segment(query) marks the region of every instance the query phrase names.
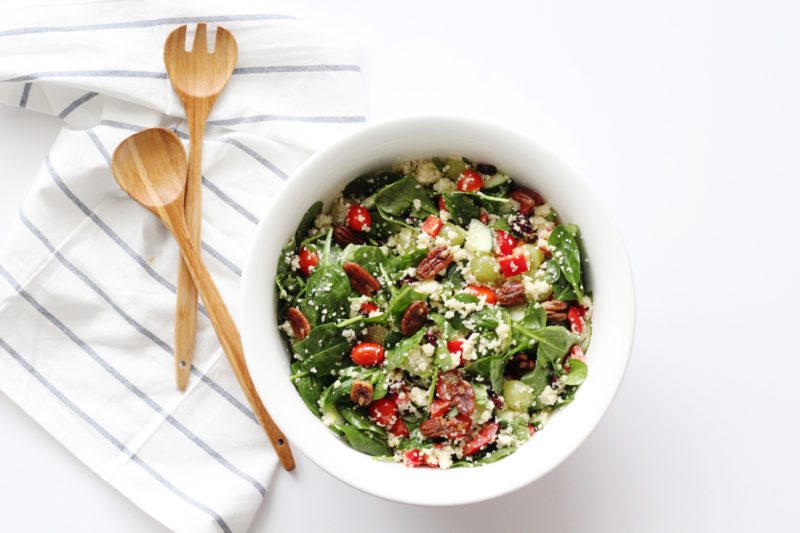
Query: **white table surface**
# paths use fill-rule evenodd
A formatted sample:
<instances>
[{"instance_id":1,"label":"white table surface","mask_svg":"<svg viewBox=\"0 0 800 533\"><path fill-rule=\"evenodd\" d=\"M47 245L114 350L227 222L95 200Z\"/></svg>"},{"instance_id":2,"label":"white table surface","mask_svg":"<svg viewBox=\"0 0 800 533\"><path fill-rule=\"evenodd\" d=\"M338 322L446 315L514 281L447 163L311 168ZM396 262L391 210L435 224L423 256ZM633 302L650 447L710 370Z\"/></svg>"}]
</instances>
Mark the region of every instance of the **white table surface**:
<instances>
[{"instance_id":1,"label":"white table surface","mask_svg":"<svg viewBox=\"0 0 800 533\"><path fill-rule=\"evenodd\" d=\"M560 155L584 176L615 216L628 245L637 283L638 323L633 358L623 387L603 423L576 453L542 480L504 499L461 508L425 509L389 503L360 493L333 479L299 454L296 473L278 472L252 527L253 532L438 531L794 531L800 521L798 379L800 369L797 330L798 310L800 155L800 4L791 0L754 2L629 0L553 2L451 2L300 1L296 6L297 14L361 41L371 120L431 112L477 115L522 129ZM0 396L0 523L3 531L159 532L162 528L84 467L5 397ZM58 120L4 107L0 111L0 236L13 218L58 129Z\"/></svg>"}]
</instances>

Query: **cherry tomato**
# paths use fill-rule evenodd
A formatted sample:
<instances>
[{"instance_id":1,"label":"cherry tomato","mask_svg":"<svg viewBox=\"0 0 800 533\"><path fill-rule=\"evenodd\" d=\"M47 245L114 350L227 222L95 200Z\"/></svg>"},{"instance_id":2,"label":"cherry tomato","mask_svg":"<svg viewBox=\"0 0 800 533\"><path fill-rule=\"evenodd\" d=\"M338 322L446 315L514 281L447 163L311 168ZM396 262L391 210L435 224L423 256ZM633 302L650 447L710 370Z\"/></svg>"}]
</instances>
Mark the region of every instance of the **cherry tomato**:
<instances>
[{"instance_id":1,"label":"cherry tomato","mask_svg":"<svg viewBox=\"0 0 800 533\"><path fill-rule=\"evenodd\" d=\"M410 433L402 418L398 417L397 416L397 420L393 426L389 429L390 433L400 437L409 437Z\"/></svg>"},{"instance_id":2,"label":"cherry tomato","mask_svg":"<svg viewBox=\"0 0 800 533\"><path fill-rule=\"evenodd\" d=\"M484 425L480 430L477 436L464 445L462 452L463 456L469 456L474 454L493 441L499 429L499 424L495 422L491 422Z\"/></svg>"},{"instance_id":3,"label":"cherry tomato","mask_svg":"<svg viewBox=\"0 0 800 533\"><path fill-rule=\"evenodd\" d=\"M510 255L517 246L519 242L510 233L500 230L496 230L495 235L497 255L503 256Z\"/></svg>"},{"instance_id":4,"label":"cherry tomato","mask_svg":"<svg viewBox=\"0 0 800 533\"><path fill-rule=\"evenodd\" d=\"M545 203L543 198L535 191L525 188L517 188L510 193L510 198L519 203L519 210L522 214L527 215L537 206Z\"/></svg>"},{"instance_id":5,"label":"cherry tomato","mask_svg":"<svg viewBox=\"0 0 800 533\"><path fill-rule=\"evenodd\" d=\"M528 271L528 266L527 261L523 253L514 253L514 254L501 257L498 260L499 267L502 274L506 277L512 277Z\"/></svg>"},{"instance_id":6,"label":"cherry tomato","mask_svg":"<svg viewBox=\"0 0 800 533\"><path fill-rule=\"evenodd\" d=\"M430 409L430 416L435 417L444 416L449 410L452 404L452 400L436 399L431 403Z\"/></svg>"},{"instance_id":7,"label":"cherry tomato","mask_svg":"<svg viewBox=\"0 0 800 533\"><path fill-rule=\"evenodd\" d=\"M461 174L457 182L457 190L461 192L474 192L480 190L483 186L483 180L480 174L473 170L464 170Z\"/></svg>"},{"instance_id":8,"label":"cherry tomato","mask_svg":"<svg viewBox=\"0 0 800 533\"><path fill-rule=\"evenodd\" d=\"M369 231L371 224L371 216L368 210L359 204L353 204L348 208L347 215L347 221L350 228L357 231Z\"/></svg>"},{"instance_id":9,"label":"cherry tomato","mask_svg":"<svg viewBox=\"0 0 800 533\"><path fill-rule=\"evenodd\" d=\"M299 267L302 274L307 277L309 277L319 262L319 256L314 252L306 248L301 248L299 255Z\"/></svg>"},{"instance_id":10,"label":"cherry tomato","mask_svg":"<svg viewBox=\"0 0 800 533\"><path fill-rule=\"evenodd\" d=\"M379 310L379 307L375 303L371 302L364 302L360 305L359 312L364 316L368 316L372 313Z\"/></svg>"},{"instance_id":11,"label":"cherry tomato","mask_svg":"<svg viewBox=\"0 0 800 533\"><path fill-rule=\"evenodd\" d=\"M422 453L417 449L411 449L404 452L403 457L403 461L406 466L411 468L416 467L425 466L426 464L427 455Z\"/></svg>"},{"instance_id":12,"label":"cherry tomato","mask_svg":"<svg viewBox=\"0 0 800 533\"><path fill-rule=\"evenodd\" d=\"M434 215L429 215L423 223L421 227L422 231L423 231L432 237L436 237L441 230L444 224L442 220L438 217Z\"/></svg>"},{"instance_id":13,"label":"cherry tomato","mask_svg":"<svg viewBox=\"0 0 800 533\"><path fill-rule=\"evenodd\" d=\"M374 366L383 362L385 355L384 347L381 344L365 342L355 345L353 348L350 355L353 362L361 366Z\"/></svg>"},{"instance_id":14,"label":"cherry tomato","mask_svg":"<svg viewBox=\"0 0 800 533\"><path fill-rule=\"evenodd\" d=\"M388 429L393 427L396 423L398 419L397 412L397 406L394 400L388 397L384 397L371 403L369 407L369 415L378 426Z\"/></svg>"},{"instance_id":15,"label":"cherry tomato","mask_svg":"<svg viewBox=\"0 0 800 533\"><path fill-rule=\"evenodd\" d=\"M568 311L567 316L570 325L573 332L579 335L582 333L583 329L585 313L585 308L579 305L577 306L571 306Z\"/></svg>"},{"instance_id":16,"label":"cherry tomato","mask_svg":"<svg viewBox=\"0 0 800 533\"><path fill-rule=\"evenodd\" d=\"M494 291L490 288L485 286L477 285L468 285L465 290L472 295L480 299L484 299L488 305L495 305L497 301L496 295Z\"/></svg>"},{"instance_id":17,"label":"cherry tomato","mask_svg":"<svg viewBox=\"0 0 800 533\"><path fill-rule=\"evenodd\" d=\"M447 212L448 210L445 204L443 195L438 198L438 207L440 211L445 211Z\"/></svg>"}]
</instances>

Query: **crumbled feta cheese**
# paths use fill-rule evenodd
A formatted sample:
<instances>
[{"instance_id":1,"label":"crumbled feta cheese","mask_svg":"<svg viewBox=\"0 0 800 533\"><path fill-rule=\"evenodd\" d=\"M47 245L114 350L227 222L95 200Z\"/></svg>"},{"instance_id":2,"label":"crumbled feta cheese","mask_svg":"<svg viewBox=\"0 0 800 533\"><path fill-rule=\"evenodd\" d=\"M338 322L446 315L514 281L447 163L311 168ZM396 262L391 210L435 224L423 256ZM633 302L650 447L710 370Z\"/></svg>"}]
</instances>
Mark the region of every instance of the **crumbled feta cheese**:
<instances>
[{"instance_id":1,"label":"crumbled feta cheese","mask_svg":"<svg viewBox=\"0 0 800 533\"><path fill-rule=\"evenodd\" d=\"M552 210L551 206L547 203L541 205L534 208L534 215L540 217L546 217L551 214Z\"/></svg>"},{"instance_id":2,"label":"crumbled feta cheese","mask_svg":"<svg viewBox=\"0 0 800 533\"><path fill-rule=\"evenodd\" d=\"M433 187L436 192L439 193L451 192L456 190L456 183L449 179L445 178L441 178L434 183Z\"/></svg>"},{"instance_id":3,"label":"crumbled feta cheese","mask_svg":"<svg viewBox=\"0 0 800 533\"><path fill-rule=\"evenodd\" d=\"M289 321L288 320L279 325L279 327L285 334L291 338L294 338L295 336L294 332Z\"/></svg>"},{"instance_id":4,"label":"crumbled feta cheese","mask_svg":"<svg viewBox=\"0 0 800 533\"><path fill-rule=\"evenodd\" d=\"M444 446L437 448L435 447L430 450L429 455L431 456L441 469L447 469L451 467L453 462L452 460L452 456L454 452L453 448L449 446Z\"/></svg>"},{"instance_id":5,"label":"crumbled feta cheese","mask_svg":"<svg viewBox=\"0 0 800 533\"><path fill-rule=\"evenodd\" d=\"M486 304L486 299L480 299L476 302L463 302L455 298L449 298L443 302L445 307L459 313L462 318L464 318L471 313L483 309Z\"/></svg>"},{"instance_id":6,"label":"crumbled feta cheese","mask_svg":"<svg viewBox=\"0 0 800 533\"><path fill-rule=\"evenodd\" d=\"M427 343L421 346L421 347L423 354L427 357L431 357L433 356L435 351L435 347L431 344Z\"/></svg>"},{"instance_id":7,"label":"crumbled feta cheese","mask_svg":"<svg viewBox=\"0 0 800 533\"><path fill-rule=\"evenodd\" d=\"M349 342L355 342L356 338L356 333L353 329L347 328L342 331L342 336Z\"/></svg>"},{"instance_id":8,"label":"crumbled feta cheese","mask_svg":"<svg viewBox=\"0 0 800 533\"><path fill-rule=\"evenodd\" d=\"M552 290L552 286L543 279L538 279L525 276L523 279L526 296L534 301L542 301L545 297L549 295Z\"/></svg>"},{"instance_id":9,"label":"crumbled feta cheese","mask_svg":"<svg viewBox=\"0 0 800 533\"><path fill-rule=\"evenodd\" d=\"M418 387L411 387L410 394L411 400L413 404L419 407L423 407L427 405L428 401L428 394L426 390Z\"/></svg>"},{"instance_id":10,"label":"crumbled feta cheese","mask_svg":"<svg viewBox=\"0 0 800 533\"><path fill-rule=\"evenodd\" d=\"M332 218L330 215L322 213L317 216L314 221L314 226L318 229L323 229L332 225Z\"/></svg>"},{"instance_id":11,"label":"crumbled feta cheese","mask_svg":"<svg viewBox=\"0 0 800 533\"><path fill-rule=\"evenodd\" d=\"M389 432L387 435L387 443L389 447L393 448L397 447L400 443L402 438L398 436L393 433Z\"/></svg>"},{"instance_id":12,"label":"crumbled feta cheese","mask_svg":"<svg viewBox=\"0 0 800 533\"><path fill-rule=\"evenodd\" d=\"M325 412L322 417L322 421L326 426L330 426L335 423L337 422L336 418L333 414L329 412Z\"/></svg>"},{"instance_id":13,"label":"crumbled feta cheese","mask_svg":"<svg viewBox=\"0 0 800 533\"><path fill-rule=\"evenodd\" d=\"M435 280L424 280L426 281L421 281L414 284L414 290L420 293L429 295L430 299L436 301L440 300L443 288L443 284Z\"/></svg>"},{"instance_id":14,"label":"crumbled feta cheese","mask_svg":"<svg viewBox=\"0 0 800 533\"><path fill-rule=\"evenodd\" d=\"M299 261L299 257L297 254L293 254L293 255L290 262L290 267L292 271L296 271L299 270L300 266Z\"/></svg>"},{"instance_id":15,"label":"crumbled feta cheese","mask_svg":"<svg viewBox=\"0 0 800 533\"><path fill-rule=\"evenodd\" d=\"M409 351L407 358L407 370L412 373L418 375L422 375L427 374L430 370L432 362L432 357L423 351L422 347L415 347Z\"/></svg>"},{"instance_id":16,"label":"crumbled feta cheese","mask_svg":"<svg viewBox=\"0 0 800 533\"><path fill-rule=\"evenodd\" d=\"M556 390L547 385L539 396L539 400L543 405L550 406L554 405L558 399L558 394Z\"/></svg>"},{"instance_id":17,"label":"crumbled feta cheese","mask_svg":"<svg viewBox=\"0 0 800 533\"><path fill-rule=\"evenodd\" d=\"M420 210L422 206L421 201L419 198L415 198L413 201L413 209L417 211L419 211Z\"/></svg>"},{"instance_id":18,"label":"crumbled feta cheese","mask_svg":"<svg viewBox=\"0 0 800 533\"><path fill-rule=\"evenodd\" d=\"M442 176L441 172L431 160L424 160L422 161L418 161L415 171L415 177L417 181L422 184L429 184L437 182Z\"/></svg>"}]
</instances>

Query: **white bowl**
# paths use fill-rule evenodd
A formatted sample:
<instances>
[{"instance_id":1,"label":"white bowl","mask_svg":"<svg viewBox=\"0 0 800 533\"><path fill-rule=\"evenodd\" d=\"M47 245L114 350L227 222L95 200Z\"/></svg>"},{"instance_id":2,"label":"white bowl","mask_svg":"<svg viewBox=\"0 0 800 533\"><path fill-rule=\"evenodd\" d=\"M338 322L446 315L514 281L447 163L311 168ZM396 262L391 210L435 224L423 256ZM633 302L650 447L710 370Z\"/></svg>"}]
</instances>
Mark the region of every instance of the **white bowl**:
<instances>
[{"instance_id":1,"label":"white bowl","mask_svg":"<svg viewBox=\"0 0 800 533\"><path fill-rule=\"evenodd\" d=\"M366 493L403 503L434 506L466 504L500 496L534 481L559 464L583 442L605 414L621 383L629 358L633 338L635 315L634 289L628 258L619 232L584 182L546 150L522 135L486 122L460 118L418 117L368 125L309 158L276 195L259 224L243 277L240 323L247 363L262 400L293 446L333 476ZM318 199L329 201L354 177L400 160L458 153L472 160L492 162L518 183L536 189L558 211L563 221L579 224L587 258L587 284L594 296L593 339L587 353L589 374L572 403L553 416L543 430L511 456L481 467L445 470L405 467L400 464L381 462L350 448L308 410L288 378L290 358L276 327L276 296L274 280L280 250L292 235L304 212Z\"/></svg>"}]
</instances>

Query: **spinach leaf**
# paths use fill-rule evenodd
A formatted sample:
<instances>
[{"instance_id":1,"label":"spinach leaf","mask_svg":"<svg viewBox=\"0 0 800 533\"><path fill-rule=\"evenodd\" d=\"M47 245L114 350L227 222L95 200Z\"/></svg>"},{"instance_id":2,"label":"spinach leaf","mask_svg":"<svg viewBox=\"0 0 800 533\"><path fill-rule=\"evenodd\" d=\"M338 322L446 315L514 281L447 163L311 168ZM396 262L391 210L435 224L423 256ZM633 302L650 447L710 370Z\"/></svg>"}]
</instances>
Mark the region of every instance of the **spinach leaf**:
<instances>
[{"instance_id":1,"label":"spinach leaf","mask_svg":"<svg viewBox=\"0 0 800 533\"><path fill-rule=\"evenodd\" d=\"M553 258L556 262L564 276L570 284L578 297L583 297L583 287L581 277L581 267L579 247L575 238L566 227L562 225L558 225L554 229L551 234L548 241L549 246L553 248Z\"/></svg>"},{"instance_id":2,"label":"spinach leaf","mask_svg":"<svg viewBox=\"0 0 800 533\"><path fill-rule=\"evenodd\" d=\"M348 245L344 250L341 256L342 263L347 262L353 262L358 264L363 267L379 280L381 275L381 267L385 268L388 263L388 258L379 247L364 245Z\"/></svg>"},{"instance_id":3,"label":"spinach leaf","mask_svg":"<svg viewBox=\"0 0 800 533\"><path fill-rule=\"evenodd\" d=\"M564 276L562 276L552 284L553 288L553 298L564 301L574 301L578 299L578 297L574 290L573 286L568 282Z\"/></svg>"},{"instance_id":4,"label":"spinach leaf","mask_svg":"<svg viewBox=\"0 0 800 533\"><path fill-rule=\"evenodd\" d=\"M320 200L311 206L302 218L296 230L294 242L298 245L303 241L308 232L314 225L315 218L322 212L323 204Z\"/></svg>"},{"instance_id":5,"label":"spinach leaf","mask_svg":"<svg viewBox=\"0 0 800 533\"><path fill-rule=\"evenodd\" d=\"M426 296L425 295L414 290L412 286L408 285L404 285L396 295L391 300L388 308L387 313L395 318L395 322L401 319L402 315L411 303L420 300L424 300Z\"/></svg>"},{"instance_id":6,"label":"spinach leaf","mask_svg":"<svg viewBox=\"0 0 800 533\"><path fill-rule=\"evenodd\" d=\"M388 259L387 269L391 274L398 275L405 270L410 267L418 265L421 260L427 255L428 250L423 248L424 249L417 249L405 255L401 256L394 255Z\"/></svg>"},{"instance_id":7,"label":"spinach leaf","mask_svg":"<svg viewBox=\"0 0 800 533\"><path fill-rule=\"evenodd\" d=\"M332 232L329 232L323 253L319 263L308 280L305 296L299 303L299 309L308 320L312 327L328 322L347 317L349 309L349 298L351 291L349 278L339 264L333 260L331 250L331 242Z\"/></svg>"},{"instance_id":8,"label":"spinach leaf","mask_svg":"<svg viewBox=\"0 0 800 533\"><path fill-rule=\"evenodd\" d=\"M566 385L574 385L576 386L582 384L587 376L588 372L588 366L583 362L578 359L570 359L569 362L570 371L567 375L566 381Z\"/></svg>"},{"instance_id":9,"label":"spinach leaf","mask_svg":"<svg viewBox=\"0 0 800 533\"><path fill-rule=\"evenodd\" d=\"M528 330L529 335L538 342L537 355L537 365L540 358L544 357L548 362L553 363L559 361L569 350L572 346L578 342L578 337L562 326L548 326L543 328L535 330Z\"/></svg>"},{"instance_id":10,"label":"spinach leaf","mask_svg":"<svg viewBox=\"0 0 800 533\"><path fill-rule=\"evenodd\" d=\"M505 217L499 217L495 223L490 226L494 229L509 232L511 231L511 225Z\"/></svg>"},{"instance_id":11,"label":"spinach leaf","mask_svg":"<svg viewBox=\"0 0 800 533\"><path fill-rule=\"evenodd\" d=\"M276 277L276 285L279 291L279 299L286 303L290 304L301 294L306 286L306 281L302 276L294 272L288 271L280 273Z\"/></svg>"},{"instance_id":12,"label":"spinach leaf","mask_svg":"<svg viewBox=\"0 0 800 533\"><path fill-rule=\"evenodd\" d=\"M341 400L349 397L354 381L356 380L369 381L374 387L383 380L382 372L377 368L363 369L360 367L350 367L350 372L342 371L351 374L346 377L340 377L338 386L334 383L328 386L320 395L319 402L322 407L332 405ZM374 394L373 399L379 399Z\"/></svg>"},{"instance_id":13,"label":"spinach leaf","mask_svg":"<svg viewBox=\"0 0 800 533\"><path fill-rule=\"evenodd\" d=\"M359 430L364 432L371 433L380 437L385 438L386 432L381 428L375 424L366 416L362 414L352 407L340 407L339 411L345 421Z\"/></svg>"},{"instance_id":14,"label":"spinach leaf","mask_svg":"<svg viewBox=\"0 0 800 533\"><path fill-rule=\"evenodd\" d=\"M352 448L365 454L376 456L382 456L392 454L386 444L375 438L363 432L351 425L346 424L337 427L344 435Z\"/></svg>"},{"instance_id":15,"label":"spinach leaf","mask_svg":"<svg viewBox=\"0 0 800 533\"><path fill-rule=\"evenodd\" d=\"M319 416L319 407L318 402L321 392L321 386L318 379L313 375L310 374L293 379L293 382L301 398L308 407L315 415ZM291 367L292 372L296 373L301 371L301 367L300 363L294 363Z\"/></svg>"},{"instance_id":16,"label":"spinach leaf","mask_svg":"<svg viewBox=\"0 0 800 533\"><path fill-rule=\"evenodd\" d=\"M462 467L466 468L470 468L492 463L510 455L515 452L518 448L514 447L506 447L500 448L487 452L481 457L471 460L464 459L453 462L452 468Z\"/></svg>"},{"instance_id":17,"label":"spinach leaf","mask_svg":"<svg viewBox=\"0 0 800 533\"><path fill-rule=\"evenodd\" d=\"M457 224L463 226L467 225L471 219L478 218L480 214L480 210L474 201L473 196L468 193L453 192L449 192L442 195L445 206L449 213L452 220Z\"/></svg>"},{"instance_id":18,"label":"spinach leaf","mask_svg":"<svg viewBox=\"0 0 800 533\"><path fill-rule=\"evenodd\" d=\"M526 311L522 319L519 323L519 325L528 329L538 329L543 328L546 324L546 312L544 308L535 304L530 304L526 309Z\"/></svg>"},{"instance_id":19,"label":"spinach leaf","mask_svg":"<svg viewBox=\"0 0 800 533\"><path fill-rule=\"evenodd\" d=\"M330 323L313 328L309 334L304 340L295 342L292 346L294 352L301 357L300 369L304 372L310 372L314 368L317 375L327 375L333 370L340 365L346 355L350 350L350 344L341 334L341 329Z\"/></svg>"},{"instance_id":20,"label":"spinach leaf","mask_svg":"<svg viewBox=\"0 0 800 533\"><path fill-rule=\"evenodd\" d=\"M462 289L466 283L455 262L447 270L442 282L445 290L448 291L457 291Z\"/></svg>"},{"instance_id":21,"label":"spinach leaf","mask_svg":"<svg viewBox=\"0 0 800 533\"><path fill-rule=\"evenodd\" d=\"M532 388L535 402L538 402L539 396L545 388L550 382L550 375L552 370L549 362L543 357L537 357L536 365L533 370L527 373L520 378L521 381Z\"/></svg>"},{"instance_id":22,"label":"spinach leaf","mask_svg":"<svg viewBox=\"0 0 800 533\"><path fill-rule=\"evenodd\" d=\"M530 304L526 309L526 311L522 319L511 323L512 333L512 338L515 343L515 352L531 349L537 340L532 331L538 330L544 327L546 323L546 312L542 307L535 304Z\"/></svg>"},{"instance_id":23,"label":"spinach leaf","mask_svg":"<svg viewBox=\"0 0 800 533\"><path fill-rule=\"evenodd\" d=\"M373 244L378 243L372 239L377 239L381 241L385 241L390 237L401 230L406 225L400 221L396 221L389 215L378 209L371 209L370 213L372 221L372 226L368 236Z\"/></svg>"},{"instance_id":24,"label":"spinach leaf","mask_svg":"<svg viewBox=\"0 0 800 533\"><path fill-rule=\"evenodd\" d=\"M388 370L404 367L408 360L408 355L411 350L419 347L426 330L425 328L421 328L417 333L410 337L405 338L397 343L397 344L387 351L385 366Z\"/></svg>"},{"instance_id":25,"label":"spinach leaf","mask_svg":"<svg viewBox=\"0 0 800 533\"><path fill-rule=\"evenodd\" d=\"M506 354L498 354L481 358L464 367L464 371L469 374L482 377L486 381L491 383L492 388L497 394L502 394L504 378L504 371L506 363L510 355Z\"/></svg>"},{"instance_id":26,"label":"spinach leaf","mask_svg":"<svg viewBox=\"0 0 800 533\"><path fill-rule=\"evenodd\" d=\"M438 210L435 206L423 187L416 182L413 178L408 176L387 186L375 195L375 205L382 213L386 213L393 216L403 216L410 208L416 216L420 216L424 213L429 214L438 214ZM415 207L415 200L419 201L419 208Z\"/></svg>"},{"instance_id":27,"label":"spinach leaf","mask_svg":"<svg viewBox=\"0 0 800 533\"><path fill-rule=\"evenodd\" d=\"M372 173L363 175L350 182L345 188L343 192L343 196L348 197L365 197L370 196L382 189L387 185L403 178L402 174L395 172L385 172Z\"/></svg>"}]
</instances>

